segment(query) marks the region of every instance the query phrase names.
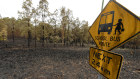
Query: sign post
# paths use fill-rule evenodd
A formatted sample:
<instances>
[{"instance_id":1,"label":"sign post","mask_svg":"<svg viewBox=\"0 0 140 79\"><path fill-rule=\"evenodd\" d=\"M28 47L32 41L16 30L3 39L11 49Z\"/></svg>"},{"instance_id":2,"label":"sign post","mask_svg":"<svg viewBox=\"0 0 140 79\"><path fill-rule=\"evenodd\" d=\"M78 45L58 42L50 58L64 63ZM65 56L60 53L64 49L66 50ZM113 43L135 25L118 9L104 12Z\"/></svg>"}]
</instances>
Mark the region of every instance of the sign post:
<instances>
[{"instance_id":1,"label":"sign post","mask_svg":"<svg viewBox=\"0 0 140 79\"><path fill-rule=\"evenodd\" d=\"M99 73L98 75L98 79L103 79L103 78ZM101 11L103 10L104 0L102 0L102 4Z\"/></svg>"}]
</instances>

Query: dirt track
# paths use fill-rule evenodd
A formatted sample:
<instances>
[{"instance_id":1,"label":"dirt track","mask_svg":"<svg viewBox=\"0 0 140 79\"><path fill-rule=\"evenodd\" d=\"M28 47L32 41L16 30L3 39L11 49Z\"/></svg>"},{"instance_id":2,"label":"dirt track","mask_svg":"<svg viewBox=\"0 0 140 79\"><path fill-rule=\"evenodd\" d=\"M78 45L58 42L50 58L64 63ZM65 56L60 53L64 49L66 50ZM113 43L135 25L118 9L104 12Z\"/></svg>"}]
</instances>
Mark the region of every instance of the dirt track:
<instances>
[{"instance_id":1,"label":"dirt track","mask_svg":"<svg viewBox=\"0 0 140 79\"><path fill-rule=\"evenodd\" d=\"M97 79L97 75L98 73L88 64L89 56L89 48L55 48L41 49L37 49L36 51L33 49L22 49L14 48L10 49L6 48L7 49L0 49L0 79ZM131 55L130 52L132 50L126 49L115 49L117 50L113 50L113 52L119 53L123 55L124 57L123 64L120 75L119 79L140 79L140 51L139 49L135 50L135 51L134 55Z\"/></svg>"}]
</instances>

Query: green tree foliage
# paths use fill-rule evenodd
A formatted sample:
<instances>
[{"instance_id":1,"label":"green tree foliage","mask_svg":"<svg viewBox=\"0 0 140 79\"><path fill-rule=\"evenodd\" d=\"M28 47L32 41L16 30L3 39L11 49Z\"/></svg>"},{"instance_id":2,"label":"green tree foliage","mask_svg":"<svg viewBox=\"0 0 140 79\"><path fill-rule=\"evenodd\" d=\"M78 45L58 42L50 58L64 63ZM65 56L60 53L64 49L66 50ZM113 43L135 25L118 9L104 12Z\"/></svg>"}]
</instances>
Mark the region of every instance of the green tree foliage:
<instances>
[{"instance_id":1,"label":"green tree foliage","mask_svg":"<svg viewBox=\"0 0 140 79\"><path fill-rule=\"evenodd\" d=\"M69 43L71 41L69 40L70 38L70 25L72 21L73 17L72 11L69 9L65 9L67 8L63 7L60 9L61 23L61 29L62 37L61 35L62 39L62 43L65 45L66 42L68 46Z\"/></svg>"},{"instance_id":2,"label":"green tree foliage","mask_svg":"<svg viewBox=\"0 0 140 79\"><path fill-rule=\"evenodd\" d=\"M72 25L73 25L72 32L73 41L71 42L75 43L76 46L79 41L80 43L80 34L81 36L80 31L80 21L78 17L76 20L73 20Z\"/></svg>"},{"instance_id":3,"label":"green tree foliage","mask_svg":"<svg viewBox=\"0 0 140 79\"><path fill-rule=\"evenodd\" d=\"M11 18L5 17L7 18L3 18L5 24L8 26L7 30L8 38L11 38L12 36L12 30L14 29L12 29L14 26L16 19L15 18Z\"/></svg>"},{"instance_id":4,"label":"green tree foliage","mask_svg":"<svg viewBox=\"0 0 140 79\"><path fill-rule=\"evenodd\" d=\"M88 26L88 22L84 21L82 21L81 32L81 37L82 37L80 41L83 47L84 43L88 43L88 39L89 35L88 30L89 29Z\"/></svg>"},{"instance_id":5,"label":"green tree foliage","mask_svg":"<svg viewBox=\"0 0 140 79\"><path fill-rule=\"evenodd\" d=\"M71 10L64 7L57 9L53 12L52 13L49 11L48 4L49 4L47 0L40 0L37 8L32 7L32 1L30 0L25 0L23 3L22 7L22 11L18 11L19 15L19 17L18 19L12 18L4 18L0 19L0 36L2 39L2 28L5 28L5 34L9 35L8 36L8 39L11 39L12 35L12 31L14 30L15 38L21 38L25 39L29 38L29 32L31 37L30 38L37 39L37 41L42 41L43 37L43 29L44 31L44 38L46 43L54 43L54 45L58 43L61 43L65 45L80 45L82 46L87 43L91 43L89 42L91 38L88 32L89 27L87 21L82 21L82 22L77 18L75 19ZM42 26L44 26L44 30L43 28Z\"/></svg>"},{"instance_id":6,"label":"green tree foliage","mask_svg":"<svg viewBox=\"0 0 140 79\"><path fill-rule=\"evenodd\" d=\"M80 21L79 18L74 18L71 10L64 7L59 8L61 9L56 9L55 11L51 13L49 10L49 4L47 0L40 0L38 5L35 9L32 5L32 0L25 0L22 5L22 11L18 11L19 17L18 19L12 18L7 17L3 18L0 16L0 41L3 40L12 39L14 33L14 37L18 39L20 38L25 40L31 38L35 39L35 44L37 40L41 42L43 38L45 43L53 43L54 45L54 46L59 43L63 44L64 45L78 45L83 46L87 44L93 43L93 41L88 31L89 29L89 25L87 21ZM135 46L133 47L138 48L139 44L139 36L136 37L136 38L124 45L129 47L131 46Z\"/></svg>"},{"instance_id":7,"label":"green tree foliage","mask_svg":"<svg viewBox=\"0 0 140 79\"><path fill-rule=\"evenodd\" d=\"M38 9L38 13L41 20L42 18L43 23L49 15L50 11L49 13L48 6L49 4L47 0L40 0L39 2Z\"/></svg>"},{"instance_id":8,"label":"green tree foliage","mask_svg":"<svg viewBox=\"0 0 140 79\"><path fill-rule=\"evenodd\" d=\"M7 25L6 25L4 20L2 19L0 19L0 42L2 40L6 40L7 38Z\"/></svg>"},{"instance_id":9,"label":"green tree foliage","mask_svg":"<svg viewBox=\"0 0 140 79\"><path fill-rule=\"evenodd\" d=\"M19 14L19 18L22 18L20 19L25 18L29 18L30 19L32 15L32 1L31 0L27 0L23 2L22 7L23 11L19 12L21 11L18 11Z\"/></svg>"},{"instance_id":10,"label":"green tree foliage","mask_svg":"<svg viewBox=\"0 0 140 79\"><path fill-rule=\"evenodd\" d=\"M32 26L31 28L30 23L32 16L32 1L30 0L26 0L25 2L24 0L22 7L23 11L21 12L19 11L18 13L20 14L21 18L25 20L26 22L27 20L28 32L28 47L30 47L31 37L32 39L32 33L31 35L32 31L31 33Z\"/></svg>"}]
</instances>

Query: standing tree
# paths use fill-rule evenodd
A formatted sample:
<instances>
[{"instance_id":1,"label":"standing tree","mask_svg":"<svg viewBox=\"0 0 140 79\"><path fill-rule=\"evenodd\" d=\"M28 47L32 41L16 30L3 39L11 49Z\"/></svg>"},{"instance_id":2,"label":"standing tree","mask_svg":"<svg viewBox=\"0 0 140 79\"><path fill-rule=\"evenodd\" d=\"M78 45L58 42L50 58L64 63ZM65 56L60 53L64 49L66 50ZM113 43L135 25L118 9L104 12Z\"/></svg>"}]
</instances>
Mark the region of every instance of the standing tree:
<instances>
[{"instance_id":1,"label":"standing tree","mask_svg":"<svg viewBox=\"0 0 140 79\"><path fill-rule=\"evenodd\" d=\"M65 7L62 7L61 10L61 14L60 14L62 18L61 21L61 26L62 28L61 27L62 31L62 43L64 46L65 42L65 33L66 21L66 12Z\"/></svg>"},{"instance_id":2,"label":"standing tree","mask_svg":"<svg viewBox=\"0 0 140 79\"><path fill-rule=\"evenodd\" d=\"M61 21L62 35L62 44L65 45L66 41L67 41L68 44L69 34L68 36L70 27L69 25L70 23L70 18L72 18L72 12L69 8L67 11L65 7L62 7L60 11ZM66 39L67 39L67 40L66 40Z\"/></svg>"},{"instance_id":3,"label":"standing tree","mask_svg":"<svg viewBox=\"0 0 140 79\"><path fill-rule=\"evenodd\" d=\"M39 21L38 22L37 16L39 15L38 10L38 9L33 8L32 11L32 16L34 21L35 31L34 29L35 33L34 36L35 34L34 40L35 38L35 49L36 47L36 42L37 38L36 27Z\"/></svg>"},{"instance_id":4,"label":"standing tree","mask_svg":"<svg viewBox=\"0 0 140 79\"><path fill-rule=\"evenodd\" d=\"M50 15L49 24L53 25L54 26L53 30L54 28L54 32L55 34L53 35L56 35L55 31L56 33L56 29L58 18L58 10L57 9L52 13Z\"/></svg>"},{"instance_id":5,"label":"standing tree","mask_svg":"<svg viewBox=\"0 0 140 79\"><path fill-rule=\"evenodd\" d=\"M88 39L89 35L88 31L89 27L88 26L88 22L84 21L82 21L81 30L81 35L80 40L81 44L80 42L81 46L84 46L84 43L88 43Z\"/></svg>"},{"instance_id":6,"label":"standing tree","mask_svg":"<svg viewBox=\"0 0 140 79\"><path fill-rule=\"evenodd\" d=\"M67 32L66 37L66 44L69 45L70 41L70 28L71 30L70 25L73 19L73 15L71 10L69 8L66 12L67 20L67 30L66 34Z\"/></svg>"},{"instance_id":7,"label":"standing tree","mask_svg":"<svg viewBox=\"0 0 140 79\"><path fill-rule=\"evenodd\" d=\"M14 33L15 23L15 19L13 17L11 22L12 24L12 35L13 43L14 45L14 38L15 40L14 36L15 38Z\"/></svg>"},{"instance_id":8,"label":"standing tree","mask_svg":"<svg viewBox=\"0 0 140 79\"><path fill-rule=\"evenodd\" d=\"M48 5L49 4L47 0L40 0L39 3L38 12L39 10L39 15L43 17L41 17L42 19L43 24L44 22L45 22L45 18L46 20L48 15L49 17L50 12L49 14ZM45 33L44 35L45 31L44 33L45 26L43 25L42 26L42 33L43 31L42 38L42 47L44 47L44 43L45 37L44 38Z\"/></svg>"},{"instance_id":9,"label":"standing tree","mask_svg":"<svg viewBox=\"0 0 140 79\"><path fill-rule=\"evenodd\" d=\"M49 24L53 26L53 33L50 38L51 38L54 44L54 48L56 46L56 42L58 42L59 38L58 40L57 30L58 16L58 10L57 9L52 13L51 13L49 21Z\"/></svg>"},{"instance_id":10,"label":"standing tree","mask_svg":"<svg viewBox=\"0 0 140 79\"><path fill-rule=\"evenodd\" d=\"M77 18L77 19L72 21L72 35L73 41L77 47L77 43L79 42L81 33L80 32L80 26L81 24L79 18Z\"/></svg>"},{"instance_id":11,"label":"standing tree","mask_svg":"<svg viewBox=\"0 0 140 79\"><path fill-rule=\"evenodd\" d=\"M26 22L27 20L28 28L28 47L30 47L31 37L31 31L30 26L30 22L32 15L32 0L26 0L25 2L24 0L22 7L23 11L22 12L18 11L18 12L20 16L19 18L23 18L21 19L25 18Z\"/></svg>"}]
</instances>

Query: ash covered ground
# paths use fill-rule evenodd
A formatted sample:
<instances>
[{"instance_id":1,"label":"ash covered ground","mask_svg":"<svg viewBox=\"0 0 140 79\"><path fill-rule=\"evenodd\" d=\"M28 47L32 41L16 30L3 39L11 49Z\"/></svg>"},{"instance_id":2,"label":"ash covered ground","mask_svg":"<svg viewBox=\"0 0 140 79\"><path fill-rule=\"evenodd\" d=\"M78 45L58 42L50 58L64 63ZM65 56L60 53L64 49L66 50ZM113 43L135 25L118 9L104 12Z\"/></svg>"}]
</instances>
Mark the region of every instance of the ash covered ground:
<instances>
[{"instance_id":1,"label":"ash covered ground","mask_svg":"<svg viewBox=\"0 0 140 79\"><path fill-rule=\"evenodd\" d=\"M27 49L29 48L6 48L0 49L0 79L97 79L98 77L98 72L89 65L89 47L59 47L55 48L51 47L53 48L37 48L36 50L33 48ZM113 52L123 55L124 59L123 58L123 63L120 74L119 79L140 79L140 49L134 49L136 50L128 49L122 49L116 48L118 49L113 50Z\"/></svg>"}]
</instances>

